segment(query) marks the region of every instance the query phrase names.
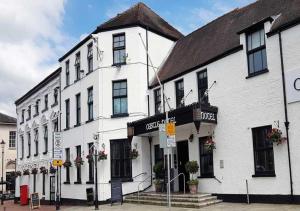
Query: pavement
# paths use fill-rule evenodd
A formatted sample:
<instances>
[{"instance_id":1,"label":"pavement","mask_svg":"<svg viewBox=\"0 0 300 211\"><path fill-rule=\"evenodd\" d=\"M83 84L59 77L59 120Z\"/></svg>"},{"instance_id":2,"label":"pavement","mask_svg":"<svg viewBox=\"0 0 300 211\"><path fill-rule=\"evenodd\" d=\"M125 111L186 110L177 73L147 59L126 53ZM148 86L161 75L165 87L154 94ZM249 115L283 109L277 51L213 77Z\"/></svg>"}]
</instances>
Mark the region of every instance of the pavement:
<instances>
[{"instance_id":1,"label":"pavement","mask_svg":"<svg viewBox=\"0 0 300 211\"><path fill-rule=\"evenodd\" d=\"M289 205L267 204L249 204L251 205L236 203L222 203L210 206L199 209L202 211L296 211L300 210L300 205ZM144 205L128 204L126 203L122 205L112 205L114 206L106 205L100 205L98 210L105 211L151 211L155 210L156 211L169 211L169 208L158 206ZM20 206L19 204L15 204L11 201L5 201L4 205L0 205L0 211L28 211L30 210L28 206ZM80 206L62 206L61 209L63 211L89 211L94 210L94 207ZM55 210L55 206L41 205L41 208L35 210L46 211L51 211ZM174 211L194 211L198 209L193 209L175 208L172 207L171 210Z\"/></svg>"}]
</instances>

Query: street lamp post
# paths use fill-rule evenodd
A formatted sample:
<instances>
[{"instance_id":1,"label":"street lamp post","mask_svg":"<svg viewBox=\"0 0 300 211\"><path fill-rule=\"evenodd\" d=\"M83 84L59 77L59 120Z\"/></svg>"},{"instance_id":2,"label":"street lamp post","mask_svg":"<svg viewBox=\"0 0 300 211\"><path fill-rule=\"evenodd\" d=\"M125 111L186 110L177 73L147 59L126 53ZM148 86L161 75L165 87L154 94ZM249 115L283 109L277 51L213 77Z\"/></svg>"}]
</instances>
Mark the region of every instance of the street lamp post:
<instances>
[{"instance_id":1,"label":"street lamp post","mask_svg":"<svg viewBox=\"0 0 300 211\"><path fill-rule=\"evenodd\" d=\"M97 160L98 158L97 149L94 149L95 155L95 162L94 160L95 164L95 210L99 210L98 201L98 181L97 166Z\"/></svg>"},{"instance_id":2,"label":"street lamp post","mask_svg":"<svg viewBox=\"0 0 300 211\"><path fill-rule=\"evenodd\" d=\"M3 205L4 197L4 189L3 187L4 183L3 179L4 167L3 169L4 163L4 151L5 143L3 139L0 144L1 144L2 152L2 174L1 179L2 189L1 204L2 205Z\"/></svg>"}]
</instances>

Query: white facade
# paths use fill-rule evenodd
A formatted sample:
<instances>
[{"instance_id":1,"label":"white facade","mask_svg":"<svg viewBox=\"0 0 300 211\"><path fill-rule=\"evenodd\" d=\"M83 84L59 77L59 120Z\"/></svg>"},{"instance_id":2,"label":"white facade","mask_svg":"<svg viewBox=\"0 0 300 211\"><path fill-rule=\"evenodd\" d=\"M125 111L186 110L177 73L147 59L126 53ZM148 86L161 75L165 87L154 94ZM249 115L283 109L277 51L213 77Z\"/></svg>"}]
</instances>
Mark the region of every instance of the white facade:
<instances>
[{"instance_id":1,"label":"white facade","mask_svg":"<svg viewBox=\"0 0 300 211\"><path fill-rule=\"evenodd\" d=\"M60 80L59 76L60 68L52 74L52 78L48 78L34 88L16 102L17 122L17 168L16 170L21 172L22 176L18 176L16 179L16 197L20 197L20 186L28 184L29 194L36 192L40 194L40 198L47 200L50 200L50 176L53 183L56 176L49 171L52 161L53 151L53 133L60 130L59 124L60 108ZM40 167L45 167L48 171L43 180L43 175L40 171ZM35 177L31 172L35 167L39 170ZM30 171L29 175L23 175L24 170L28 170ZM29 118L28 109L31 105L31 113ZM38 143L38 151L36 148L36 140ZM35 106L38 101L38 111ZM24 120L22 117L22 111L24 111ZM22 149L22 141L23 139L24 149ZM45 101L45 96L47 96L48 100ZM31 144L28 145L29 140ZM29 154L29 147L31 148ZM36 177L35 181L34 183L34 178ZM29 139L29 133L30 135L30 140Z\"/></svg>"}]
</instances>

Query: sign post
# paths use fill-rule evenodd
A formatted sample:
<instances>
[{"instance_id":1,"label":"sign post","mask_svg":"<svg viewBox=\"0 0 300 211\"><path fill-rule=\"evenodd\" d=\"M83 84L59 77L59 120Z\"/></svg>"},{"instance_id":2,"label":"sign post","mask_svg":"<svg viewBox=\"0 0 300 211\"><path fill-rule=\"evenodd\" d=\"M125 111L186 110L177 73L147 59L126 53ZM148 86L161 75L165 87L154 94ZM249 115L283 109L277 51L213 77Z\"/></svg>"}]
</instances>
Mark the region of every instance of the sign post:
<instances>
[{"instance_id":1,"label":"sign post","mask_svg":"<svg viewBox=\"0 0 300 211\"><path fill-rule=\"evenodd\" d=\"M60 172L58 167L60 167L62 166L63 148L62 145L62 140L61 133L59 132L54 132L54 143L53 156L53 160L52 165L57 167L56 171L57 179L57 183L56 200L56 210L60 210L60 199L59 194L61 190L59 190L59 174L61 174L61 168L60 168Z\"/></svg>"}]
</instances>

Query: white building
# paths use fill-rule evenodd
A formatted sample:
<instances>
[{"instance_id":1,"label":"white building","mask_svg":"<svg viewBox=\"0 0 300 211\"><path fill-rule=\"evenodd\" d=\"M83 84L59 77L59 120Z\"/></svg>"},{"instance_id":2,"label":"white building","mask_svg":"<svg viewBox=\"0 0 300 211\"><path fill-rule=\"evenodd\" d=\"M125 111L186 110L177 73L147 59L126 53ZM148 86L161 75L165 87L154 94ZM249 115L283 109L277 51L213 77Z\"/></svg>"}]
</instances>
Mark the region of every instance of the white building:
<instances>
[{"instance_id":1,"label":"white building","mask_svg":"<svg viewBox=\"0 0 300 211\"><path fill-rule=\"evenodd\" d=\"M6 192L11 192L13 193L15 189L14 186L14 178L12 174L15 171L16 163L16 119L7 115L0 113L0 142L4 141L5 143L3 151L4 160L3 163L3 181L9 182L9 183L3 186L3 191ZM0 153L1 158L0 167L0 177L2 177L2 148L0 147ZM1 186L1 190L2 192L2 188Z\"/></svg>"},{"instance_id":2,"label":"white building","mask_svg":"<svg viewBox=\"0 0 300 211\"><path fill-rule=\"evenodd\" d=\"M61 68L59 68L51 74L15 102L16 106L17 117L17 172L21 172L22 176L18 176L16 179L16 197L20 197L20 186L27 185L29 193L39 192L41 198L54 201L55 199L55 188L52 187L55 185L55 175L50 173L50 169L53 153L53 133L60 130L60 123L59 119L60 113L60 76ZM47 174L41 172L42 167L48 170ZM32 173L33 168L38 170L37 174ZM24 171L29 171L29 175L24 174Z\"/></svg>"},{"instance_id":3,"label":"white building","mask_svg":"<svg viewBox=\"0 0 300 211\"><path fill-rule=\"evenodd\" d=\"M53 82L58 83L60 73L60 107L46 114L49 125L52 121L51 112L57 114L61 111L61 127L64 149L64 160L71 162L73 166L62 168L61 183L61 196L64 202L82 202L86 200L86 188L94 188L94 162L89 162L87 157L94 146L107 155L107 159L98 162L98 171L99 201L105 201L111 198L111 179L122 179L123 195L136 192L141 181L146 180L139 189L153 190L152 180L153 176L152 169L155 163L166 160L165 152L159 147L158 126L165 118L164 111L169 111L170 120L176 122L176 147L172 148L171 164L172 178L183 172L189 179L184 167L185 163L190 160L196 160L200 165L198 176L199 183L198 192L214 193L225 201L246 201L246 180L251 201L286 202L292 199L300 201L300 181L297 174L300 170L296 163L299 158L300 146L297 141L299 137L300 79L299 63L300 59L299 39L300 35L299 16L300 6L298 2L291 0L261 0L240 9L235 9L184 37L176 30L142 3L136 5L99 26L88 36L59 59L61 71ZM51 85L49 80L44 85L17 101L18 125L18 145L25 141L24 153L28 155L27 144L28 132L34 130L34 125L44 125L31 119L21 125L22 113L44 94L37 94ZM272 144L265 135L273 128L279 128L288 140L281 144ZM30 184L30 192L34 192L32 176L21 176L17 184ZM208 152L203 144L210 136L216 144L216 149ZM158 71L165 95L164 102L160 99L161 93L153 69ZM183 190L183 179L176 180L172 188L175 192ZM140 155L135 159L130 158L131 149L137 149ZM18 161L24 170L31 158L27 158ZM39 158L47 161L51 160L51 154ZM83 159L82 165L76 166L75 159ZM48 188L44 195L46 200L50 200ZM18 157L22 158L22 148L18 147ZM41 191L40 186L36 186L36 191ZM148 57L145 48L149 53Z\"/></svg>"}]
</instances>

